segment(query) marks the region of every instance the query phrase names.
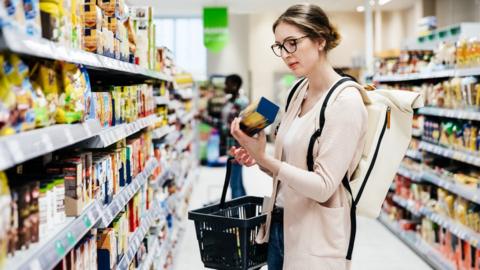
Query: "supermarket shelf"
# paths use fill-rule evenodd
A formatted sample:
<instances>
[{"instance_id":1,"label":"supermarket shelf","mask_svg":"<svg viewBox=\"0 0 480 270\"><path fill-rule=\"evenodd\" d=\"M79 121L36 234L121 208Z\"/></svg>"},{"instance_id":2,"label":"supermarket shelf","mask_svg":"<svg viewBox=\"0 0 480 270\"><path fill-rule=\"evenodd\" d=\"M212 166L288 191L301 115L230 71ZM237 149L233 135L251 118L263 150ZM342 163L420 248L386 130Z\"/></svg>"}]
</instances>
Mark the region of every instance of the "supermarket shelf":
<instances>
[{"instance_id":1,"label":"supermarket shelf","mask_svg":"<svg viewBox=\"0 0 480 270\"><path fill-rule=\"evenodd\" d=\"M401 165L398 170L397 173L415 182L421 182L422 180L422 173L418 172L415 172Z\"/></svg>"},{"instance_id":2,"label":"supermarket shelf","mask_svg":"<svg viewBox=\"0 0 480 270\"><path fill-rule=\"evenodd\" d=\"M434 184L445 189L466 199L476 203L480 205L480 189L471 187L458 183L453 180L447 180L440 176L432 172L425 171L422 176L424 180Z\"/></svg>"},{"instance_id":3,"label":"supermarket shelf","mask_svg":"<svg viewBox=\"0 0 480 270\"><path fill-rule=\"evenodd\" d=\"M432 210L426 207L422 207L422 211L424 215L433 221L442 226L446 228L451 232L460 238L464 240L469 242L478 248L480 248L480 234L461 224L455 221L450 218L436 213Z\"/></svg>"},{"instance_id":4,"label":"supermarket shelf","mask_svg":"<svg viewBox=\"0 0 480 270\"><path fill-rule=\"evenodd\" d=\"M189 112L191 113L185 113L183 116L179 117L182 123L185 124L189 123L195 116L195 113L193 112Z\"/></svg>"},{"instance_id":5,"label":"supermarket shelf","mask_svg":"<svg viewBox=\"0 0 480 270\"><path fill-rule=\"evenodd\" d=\"M396 82L409 81L420 80L429 79L446 78L455 76L455 70L443 70L441 71L437 71L421 73L406 74L392 75L378 76L374 76L373 80L375 81L382 82Z\"/></svg>"},{"instance_id":6,"label":"supermarket shelf","mask_svg":"<svg viewBox=\"0 0 480 270\"><path fill-rule=\"evenodd\" d=\"M155 180L150 183L150 186L155 189L162 187L165 182L170 176L172 172L173 171L169 168L163 171L161 175L158 176Z\"/></svg>"},{"instance_id":7,"label":"supermarket shelf","mask_svg":"<svg viewBox=\"0 0 480 270\"><path fill-rule=\"evenodd\" d=\"M184 136L181 141L177 144L176 143L177 149L178 151L182 151L186 149L193 141L194 140L194 136L195 135L191 134L187 136Z\"/></svg>"},{"instance_id":8,"label":"supermarket shelf","mask_svg":"<svg viewBox=\"0 0 480 270\"><path fill-rule=\"evenodd\" d=\"M102 210L99 202L95 201L89 206L85 210L78 218L67 218L66 226L57 226L56 232L51 234L53 237L44 242L36 244L25 251L21 251L17 252L14 258L7 260L7 264L5 269L34 270L45 269L53 269L62 259L75 245L79 241L83 238L88 231L98 222L102 214Z\"/></svg>"},{"instance_id":9,"label":"supermarket shelf","mask_svg":"<svg viewBox=\"0 0 480 270\"><path fill-rule=\"evenodd\" d=\"M393 196L393 201L402 207L406 209L416 216L422 216L421 206L420 205L416 205L414 201L404 199L396 195Z\"/></svg>"},{"instance_id":10,"label":"supermarket shelf","mask_svg":"<svg viewBox=\"0 0 480 270\"><path fill-rule=\"evenodd\" d=\"M169 99L165 96L157 96L155 97L156 105L168 105L169 103Z\"/></svg>"},{"instance_id":11,"label":"supermarket shelf","mask_svg":"<svg viewBox=\"0 0 480 270\"><path fill-rule=\"evenodd\" d=\"M373 80L379 82L394 82L413 81L418 80L433 79L455 77L476 76L480 76L480 67L475 67L477 68L472 68L452 69L435 71L419 73L407 74L391 75L379 76L375 76Z\"/></svg>"},{"instance_id":12,"label":"supermarket shelf","mask_svg":"<svg viewBox=\"0 0 480 270\"><path fill-rule=\"evenodd\" d=\"M456 150L450 149L424 141L423 140L420 144L420 148L428 152L448 158L466 163L472 165L476 166L480 166L480 157L470 153Z\"/></svg>"},{"instance_id":13,"label":"supermarket shelf","mask_svg":"<svg viewBox=\"0 0 480 270\"><path fill-rule=\"evenodd\" d=\"M155 238L152 248L149 251L146 258L142 264L137 268L140 270L147 270L151 269L152 263L153 265L154 258L157 254L157 253L160 249L159 241L158 238Z\"/></svg>"},{"instance_id":14,"label":"supermarket shelf","mask_svg":"<svg viewBox=\"0 0 480 270\"><path fill-rule=\"evenodd\" d=\"M165 126L157 129L153 131L153 139L161 139L168 135L170 133L174 131L175 129L175 127L166 125L168 126Z\"/></svg>"},{"instance_id":15,"label":"supermarket shelf","mask_svg":"<svg viewBox=\"0 0 480 270\"><path fill-rule=\"evenodd\" d=\"M428 264L435 269L450 270L456 269L454 265L445 259L441 254L422 239L414 232L409 232L402 230L396 222L391 221L385 213L381 213L379 220L383 225L395 235Z\"/></svg>"},{"instance_id":16,"label":"supermarket shelf","mask_svg":"<svg viewBox=\"0 0 480 270\"><path fill-rule=\"evenodd\" d=\"M19 54L54 60L57 60L80 64L84 65L92 71L97 72L102 72L102 75L113 76L118 80L133 78L145 79L152 79L166 81L173 81L172 77L165 74L147 69L141 66L122 61L88 52L78 49L69 48L43 38L33 37L25 34L14 26L2 27L3 39L0 45L0 49L8 50Z\"/></svg>"},{"instance_id":17,"label":"supermarket shelf","mask_svg":"<svg viewBox=\"0 0 480 270\"><path fill-rule=\"evenodd\" d=\"M414 214L414 215L421 216L421 215L425 216L436 223L447 229L455 235L460 238L471 243L471 244L480 248L480 234L467 227L460 223L455 221L448 217L436 213L431 209L425 206L419 205L415 206L415 202L411 200L407 200L395 195L394 194L393 200L398 204Z\"/></svg>"},{"instance_id":18,"label":"supermarket shelf","mask_svg":"<svg viewBox=\"0 0 480 270\"><path fill-rule=\"evenodd\" d=\"M424 130L415 128L413 129L412 130L412 136L417 137L421 137L423 133L423 131Z\"/></svg>"},{"instance_id":19,"label":"supermarket shelf","mask_svg":"<svg viewBox=\"0 0 480 270\"><path fill-rule=\"evenodd\" d=\"M100 123L96 120L88 120L84 123L78 124L66 124L56 125L3 137L0 138L0 150L2 153L0 156L0 171L29 160L49 153L80 142L90 138L101 131Z\"/></svg>"},{"instance_id":20,"label":"supermarket shelf","mask_svg":"<svg viewBox=\"0 0 480 270\"><path fill-rule=\"evenodd\" d=\"M169 133L165 139L165 143L172 146L176 143L177 143L178 139L181 137L181 133L179 131L175 131L170 133Z\"/></svg>"},{"instance_id":21,"label":"supermarket shelf","mask_svg":"<svg viewBox=\"0 0 480 270\"><path fill-rule=\"evenodd\" d=\"M162 211L159 202L155 202L153 208L149 209L145 216L141 220L141 224L129 239L129 247L127 251L118 263L116 269L123 270L129 269L130 262L132 261L140 246L143 239L155 220L156 219L161 216Z\"/></svg>"},{"instance_id":22,"label":"supermarket shelf","mask_svg":"<svg viewBox=\"0 0 480 270\"><path fill-rule=\"evenodd\" d=\"M151 115L146 117L139 119L134 122L130 123L125 123L118 126L110 127L104 129L100 132L94 137L87 141L83 146L90 148L104 148L109 146L115 143L120 140L128 137L132 135L145 128L155 124L158 120L157 115Z\"/></svg>"},{"instance_id":23,"label":"supermarket shelf","mask_svg":"<svg viewBox=\"0 0 480 270\"><path fill-rule=\"evenodd\" d=\"M450 109L431 107L424 107L419 109L418 113L423 115L432 116L451 118L458 119L467 120L480 121L480 111L470 110L462 110Z\"/></svg>"},{"instance_id":24,"label":"supermarket shelf","mask_svg":"<svg viewBox=\"0 0 480 270\"><path fill-rule=\"evenodd\" d=\"M415 160L421 161L423 158L423 156L421 152L416 150L410 149L409 148L406 152L405 156Z\"/></svg>"},{"instance_id":25,"label":"supermarket shelf","mask_svg":"<svg viewBox=\"0 0 480 270\"><path fill-rule=\"evenodd\" d=\"M147 183L149 177L157 166L158 162L154 158L150 158L147 162L145 167L143 171L127 186L122 189L119 194L117 194L110 204L104 208L103 213L99 227L102 228L107 228L118 214L124 209L126 205L144 184Z\"/></svg>"}]
</instances>

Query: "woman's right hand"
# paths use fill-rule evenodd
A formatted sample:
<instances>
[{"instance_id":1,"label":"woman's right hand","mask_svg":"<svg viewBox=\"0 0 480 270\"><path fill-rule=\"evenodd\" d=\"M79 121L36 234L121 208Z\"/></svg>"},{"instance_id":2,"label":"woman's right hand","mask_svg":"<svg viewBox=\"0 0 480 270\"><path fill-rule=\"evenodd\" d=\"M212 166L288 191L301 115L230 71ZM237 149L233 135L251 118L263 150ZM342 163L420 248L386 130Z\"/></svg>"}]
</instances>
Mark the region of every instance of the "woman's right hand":
<instances>
[{"instance_id":1,"label":"woman's right hand","mask_svg":"<svg viewBox=\"0 0 480 270\"><path fill-rule=\"evenodd\" d=\"M232 155L239 164L244 166L251 167L257 164L256 160L250 156L246 150L242 147L237 147L233 146L230 150L230 154Z\"/></svg>"}]
</instances>

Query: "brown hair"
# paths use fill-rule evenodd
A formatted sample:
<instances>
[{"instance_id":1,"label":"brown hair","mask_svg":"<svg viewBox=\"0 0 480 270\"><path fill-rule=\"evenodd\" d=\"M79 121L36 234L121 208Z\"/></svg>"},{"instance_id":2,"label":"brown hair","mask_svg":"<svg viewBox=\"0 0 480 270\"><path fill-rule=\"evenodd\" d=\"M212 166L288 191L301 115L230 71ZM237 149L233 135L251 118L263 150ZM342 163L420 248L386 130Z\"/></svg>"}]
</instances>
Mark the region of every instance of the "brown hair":
<instances>
[{"instance_id":1,"label":"brown hair","mask_svg":"<svg viewBox=\"0 0 480 270\"><path fill-rule=\"evenodd\" d=\"M339 45L341 37L336 28L331 23L325 12L319 6L311 4L297 4L299 5L294 5L289 8L277 19L273 25L273 32L275 32L276 27L283 22L297 27L312 39L320 38L325 40L325 51L327 52Z\"/></svg>"}]
</instances>

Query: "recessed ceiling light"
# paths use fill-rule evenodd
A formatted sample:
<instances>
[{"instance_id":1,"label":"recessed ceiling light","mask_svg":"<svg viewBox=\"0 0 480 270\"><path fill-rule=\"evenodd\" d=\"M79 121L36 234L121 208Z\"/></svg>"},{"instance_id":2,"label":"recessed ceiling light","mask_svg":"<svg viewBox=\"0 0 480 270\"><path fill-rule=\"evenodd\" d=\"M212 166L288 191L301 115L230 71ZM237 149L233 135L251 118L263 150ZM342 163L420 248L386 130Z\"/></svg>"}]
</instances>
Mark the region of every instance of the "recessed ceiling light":
<instances>
[{"instance_id":1,"label":"recessed ceiling light","mask_svg":"<svg viewBox=\"0 0 480 270\"><path fill-rule=\"evenodd\" d=\"M363 6L357 6L356 11L359 12L364 12L365 11L365 7Z\"/></svg>"}]
</instances>

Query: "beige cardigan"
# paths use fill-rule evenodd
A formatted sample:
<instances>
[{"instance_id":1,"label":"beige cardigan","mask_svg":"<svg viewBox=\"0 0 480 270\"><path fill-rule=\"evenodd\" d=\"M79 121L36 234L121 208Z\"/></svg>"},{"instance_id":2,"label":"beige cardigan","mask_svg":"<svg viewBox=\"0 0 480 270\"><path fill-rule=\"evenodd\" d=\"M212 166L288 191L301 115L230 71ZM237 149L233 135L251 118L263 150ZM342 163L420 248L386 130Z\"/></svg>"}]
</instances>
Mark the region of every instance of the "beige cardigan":
<instances>
[{"instance_id":1,"label":"beige cardigan","mask_svg":"<svg viewBox=\"0 0 480 270\"><path fill-rule=\"evenodd\" d=\"M291 153L294 157L286 157L289 163L283 161L277 175L273 176L273 189L272 198L276 198L279 180L282 184L282 191L285 199L284 206L284 269L305 269L340 270L349 268L349 262L345 259L347 251L350 232L350 200L348 192L342 186L341 182L347 170L351 176L360 159L365 140L367 119L367 112L358 89L350 87L343 90L335 100L330 99L325 115L326 121L321 138L317 140L314 150L315 159L314 172L307 171L306 163L307 147L311 135L319 126L319 111L310 126L306 126L303 133L296 137L299 141L298 151ZM293 98L288 110L283 117L275 143L275 158L280 159L282 155L283 145L283 138L294 119L298 115L302 101L306 91L308 82L304 82ZM271 218L269 213L265 228L259 234L257 238L261 243L268 241L269 229ZM272 211L274 204L274 199L267 203L267 211Z\"/></svg>"}]
</instances>

